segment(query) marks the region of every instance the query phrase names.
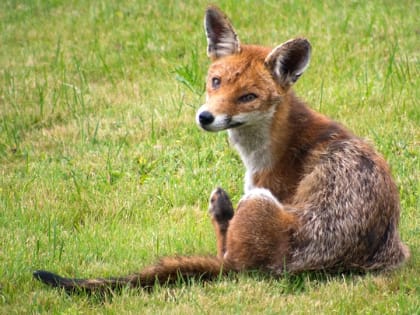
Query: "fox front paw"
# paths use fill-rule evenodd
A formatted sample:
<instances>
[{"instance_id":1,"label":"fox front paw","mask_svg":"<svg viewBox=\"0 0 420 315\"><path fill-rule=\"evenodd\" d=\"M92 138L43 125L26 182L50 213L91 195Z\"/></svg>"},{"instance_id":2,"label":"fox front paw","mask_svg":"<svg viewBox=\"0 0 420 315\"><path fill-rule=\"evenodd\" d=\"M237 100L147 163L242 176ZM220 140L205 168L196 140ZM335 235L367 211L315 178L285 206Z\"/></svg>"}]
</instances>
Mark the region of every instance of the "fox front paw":
<instances>
[{"instance_id":1,"label":"fox front paw","mask_svg":"<svg viewBox=\"0 0 420 315\"><path fill-rule=\"evenodd\" d=\"M234 212L232 204L230 199L228 195L222 188L218 187L211 193L209 207L209 212L212 217L220 224L226 223L233 218Z\"/></svg>"}]
</instances>

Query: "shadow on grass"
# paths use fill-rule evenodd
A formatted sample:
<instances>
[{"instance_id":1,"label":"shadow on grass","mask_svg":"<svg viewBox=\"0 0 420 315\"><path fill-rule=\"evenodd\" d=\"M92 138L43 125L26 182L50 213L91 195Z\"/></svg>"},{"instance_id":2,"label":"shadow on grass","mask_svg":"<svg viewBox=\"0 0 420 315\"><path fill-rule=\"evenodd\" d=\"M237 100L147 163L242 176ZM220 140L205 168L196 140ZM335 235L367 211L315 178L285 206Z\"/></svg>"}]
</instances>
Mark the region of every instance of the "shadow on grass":
<instances>
[{"instance_id":1,"label":"shadow on grass","mask_svg":"<svg viewBox=\"0 0 420 315\"><path fill-rule=\"evenodd\" d=\"M357 270L347 271L342 271L338 270L330 271L323 270L321 271L309 271L296 274L291 274L285 273L281 275L272 275L272 274L259 271L246 272L244 275L256 281L262 281L267 282L272 286L278 289L283 294L298 294L305 293L306 291L330 282L347 282L354 281L368 274L367 272Z\"/></svg>"}]
</instances>

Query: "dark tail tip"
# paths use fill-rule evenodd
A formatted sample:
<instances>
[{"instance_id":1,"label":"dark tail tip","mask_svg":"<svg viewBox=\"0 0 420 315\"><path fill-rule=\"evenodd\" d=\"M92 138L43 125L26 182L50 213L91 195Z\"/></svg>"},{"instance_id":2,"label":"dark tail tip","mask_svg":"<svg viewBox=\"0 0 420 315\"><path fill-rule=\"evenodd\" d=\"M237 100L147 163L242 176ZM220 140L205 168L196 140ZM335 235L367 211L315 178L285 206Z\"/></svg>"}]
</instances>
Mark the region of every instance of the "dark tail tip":
<instances>
[{"instance_id":1,"label":"dark tail tip","mask_svg":"<svg viewBox=\"0 0 420 315\"><path fill-rule=\"evenodd\" d=\"M62 282L63 278L59 276L58 275L47 271L42 270L38 270L33 273L34 278L44 283L53 287L58 287L62 286Z\"/></svg>"}]
</instances>

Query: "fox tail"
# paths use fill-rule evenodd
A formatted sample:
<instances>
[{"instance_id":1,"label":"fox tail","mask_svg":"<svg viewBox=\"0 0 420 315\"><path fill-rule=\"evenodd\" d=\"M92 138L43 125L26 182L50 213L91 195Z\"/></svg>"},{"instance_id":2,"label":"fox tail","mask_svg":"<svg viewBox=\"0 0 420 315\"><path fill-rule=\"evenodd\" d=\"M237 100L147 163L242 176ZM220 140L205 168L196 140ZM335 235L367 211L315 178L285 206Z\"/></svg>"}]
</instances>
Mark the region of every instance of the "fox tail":
<instances>
[{"instance_id":1,"label":"fox tail","mask_svg":"<svg viewBox=\"0 0 420 315\"><path fill-rule=\"evenodd\" d=\"M42 270L38 270L33 273L34 277L44 283L53 287L60 288L70 293L82 291L91 292L97 292L112 291L126 287L137 288L147 288L153 287L156 283L161 284L168 284L176 282L179 279L189 279L212 280L223 274L233 271L223 260L217 257L207 256L177 256L173 257L168 257L160 259L156 264L147 267L137 273L122 277L108 278L79 279L75 278L65 278L51 272Z\"/></svg>"}]
</instances>

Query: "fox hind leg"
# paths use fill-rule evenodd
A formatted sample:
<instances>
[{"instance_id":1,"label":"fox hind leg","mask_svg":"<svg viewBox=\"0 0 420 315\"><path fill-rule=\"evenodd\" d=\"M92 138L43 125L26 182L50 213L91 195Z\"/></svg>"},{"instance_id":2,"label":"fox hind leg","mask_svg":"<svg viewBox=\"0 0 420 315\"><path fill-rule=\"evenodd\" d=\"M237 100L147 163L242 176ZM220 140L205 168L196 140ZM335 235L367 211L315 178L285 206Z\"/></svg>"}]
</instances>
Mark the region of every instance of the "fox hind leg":
<instances>
[{"instance_id":1,"label":"fox hind leg","mask_svg":"<svg viewBox=\"0 0 420 315\"><path fill-rule=\"evenodd\" d=\"M224 261L237 270L243 270L256 269L273 272L284 269L287 263L290 254L291 246L290 242L293 232L298 225L297 218L286 210L284 206L273 196L269 190L261 188L254 188L247 193L240 201L236 210L235 215L229 224L229 228L226 239L226 245L227 251L224 256Z\"/></svg>"},{"instance_id":2,"label":"fox hind leg","mask_svg":"<svg viewBox=\"0 0 420 315\"><path fill-rule=\"evenodd\" d=\"M211 193L209 205L209 212L212 218L212 222L215 230L217 241L217 256L222 259L226 251L226 237L229 225L229 221L233 218L234 212L232 204L230 199L227 193L223 189L218 187Z\"/></svg>"}]
</instances>

